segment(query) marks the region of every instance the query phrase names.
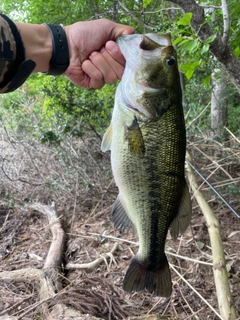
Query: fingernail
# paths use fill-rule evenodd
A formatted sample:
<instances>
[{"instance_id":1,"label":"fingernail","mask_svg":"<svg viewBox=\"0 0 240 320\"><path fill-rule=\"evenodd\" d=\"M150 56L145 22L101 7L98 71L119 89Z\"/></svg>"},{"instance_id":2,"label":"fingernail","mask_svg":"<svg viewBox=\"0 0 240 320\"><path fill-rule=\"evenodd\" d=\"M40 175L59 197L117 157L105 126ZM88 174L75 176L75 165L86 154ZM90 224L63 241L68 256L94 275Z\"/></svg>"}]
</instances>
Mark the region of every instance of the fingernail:
<instances>
[{"instance_id":1,"label":"fingernail","mask_svg":"<svg viewBox=\"0 0 240 320\"><path fill-rule=\"evenodd\" d=\"M93 51L90 55L91 56L95 56L93 55L97 54L97 51Z\"/></svg>"},{"instance_id":2,"label":"fingernail","mask_svg":"<svg viewBox=\"0 0 240 320\"><path fill-rule=\"evenodd\" d=\"M106 48L109 52L113 53L117 51L118 51L118 46L115 42L111 41L110 41L106 43Z\"/></svg>"}]
</instances>

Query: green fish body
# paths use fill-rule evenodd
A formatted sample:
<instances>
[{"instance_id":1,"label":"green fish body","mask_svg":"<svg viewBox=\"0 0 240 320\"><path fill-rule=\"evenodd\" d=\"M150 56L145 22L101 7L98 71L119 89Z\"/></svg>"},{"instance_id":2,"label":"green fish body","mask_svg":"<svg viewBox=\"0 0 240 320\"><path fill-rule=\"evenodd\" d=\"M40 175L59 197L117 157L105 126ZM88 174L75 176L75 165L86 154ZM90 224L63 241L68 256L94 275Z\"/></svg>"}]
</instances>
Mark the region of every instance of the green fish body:
<instances>
[{"instance_id":1,"label":"green fish body","mask_svg":"<svg viewBox=\"0 0 240 320\"><path fill-rule=\"evenodd\" d=\"M181 100L181 90L176 55L169 35L146 34L148 35L125 35L120 37L118 42L122 52L126 59L126 66L122 80L117 89L114 109L110 126L103 138L102 151L111 150L111 161L114 177L119 190L119 195L113 206L112 212L114 225L122 231L126 228L134 228L139 236L139 249L136 255L132 260L124 278L123 285L124 290L128 292L140 291L146 288L150 292L158 296L169 296L172 290L171 277L168 262L164 251L166 238L169 228L173 238L177 237L179 233L183 233L189 224L191 216L191 201L184 174L184 167L186 147L186 136L183 110Z\"/></svg>"}]
</instances>

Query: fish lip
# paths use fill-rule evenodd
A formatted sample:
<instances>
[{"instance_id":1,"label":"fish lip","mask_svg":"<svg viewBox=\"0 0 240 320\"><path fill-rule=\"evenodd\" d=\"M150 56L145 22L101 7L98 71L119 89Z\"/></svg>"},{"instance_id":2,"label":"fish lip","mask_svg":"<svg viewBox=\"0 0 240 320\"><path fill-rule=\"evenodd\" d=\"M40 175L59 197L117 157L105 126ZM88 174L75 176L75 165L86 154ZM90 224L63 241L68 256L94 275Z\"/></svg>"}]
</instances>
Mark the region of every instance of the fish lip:
<instances>
[{"instance_id":1,"label":"fish lip","mask_svg":"<svg viewBox=\"0 0 240 320\"><path fill-rule=\"evenodd\" d=\"M139 111L141 110L133 106L129 103L125 103L125 105L128 109L129 110L134 113L135 112L137 112L141 118L142 117L149 119L154 119L155 116L149 112L148 113L145 109L145 112Z\"/></svg>"},{"instance_id":2,"label":"fish lip","mask_svg":"<svg viewBox=\"0 0 240 320\"><path fill-rule=\"evenodd\" d=\"M135 82L142 88L144 88L144 92L151 93L158 93L162 91L161 88L158 88L150 87L146 84L142 82Z\"/></svg>"},{"instance_id":3,"label":"fish lip","mask_svg":"<svg viewBox=\"0 0 240 320\"><path fill-rule=\"evenodd\" d=\"M139 109L136 108L131 105L132 104L126 103L126 106L127 108L137 112L141 114L144 114L140 112Z\"/></svg>"},{"instance_id":4,"label":"fish lip","mask_svg":"<svg viewBox=\"0 0 240 320\"><path fill-rule=\"evenodd\" d=\"M140 115L139 116L149 119L153 119L156 117L156 113L153 108L152 112L151 112L145 108L142 107L141 104L138 103L138 98L139 99L143 96L141 95L137 98L137 99L132 101L124 96L126 95L121 94L122 100L126 108L133 113L136 112ZM153 88L148 86L142 82L139 81L135 84L141 89L138 91L142 91L144 92L141 94L146 94L151 95L157 94L162 92L162 89L160 88ZM120 89L120 84L119 87Z\"/></svg>"}]
</instances>

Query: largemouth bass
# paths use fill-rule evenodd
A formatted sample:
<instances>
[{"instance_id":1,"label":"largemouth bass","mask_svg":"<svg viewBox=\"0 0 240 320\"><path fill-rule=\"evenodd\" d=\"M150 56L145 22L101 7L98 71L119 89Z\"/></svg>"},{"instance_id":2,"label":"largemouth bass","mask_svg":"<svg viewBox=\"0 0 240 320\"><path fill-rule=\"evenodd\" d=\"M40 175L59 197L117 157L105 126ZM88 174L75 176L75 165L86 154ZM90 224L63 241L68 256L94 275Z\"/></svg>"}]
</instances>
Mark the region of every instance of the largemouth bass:
<instances>
[{"instance_id":1,"label":"largemouth bass","mask_svg":"<svg viewBox=\"0 0 240 320\"><path fill-rule=\"evenodd\" d=\"M123 289L128 292L140 291L146 288L149 292L159 296L170 296L172 289L171 276L167 259L165 253L165 242L169 227L172 238L176 238L179 233L183 233L189 224L191 216L191 201L184 174L184 168L186 145L185 125L182 104L182 98L176 54L171 42L171 35L150 34L142 35L134 34L132 35L122 35L117 41L126 60L126 67L121 81L116 91L115 102L111 123L103 138L102 145L102 151L111 150L111 161L112 169L116 183L119 189L119 194L112 210L113 221L116 227L123 231L127 228L132 228L136 230L139 238L139 249L135 257L131 261L123 282Z\"/></svg>"}]
</instances>

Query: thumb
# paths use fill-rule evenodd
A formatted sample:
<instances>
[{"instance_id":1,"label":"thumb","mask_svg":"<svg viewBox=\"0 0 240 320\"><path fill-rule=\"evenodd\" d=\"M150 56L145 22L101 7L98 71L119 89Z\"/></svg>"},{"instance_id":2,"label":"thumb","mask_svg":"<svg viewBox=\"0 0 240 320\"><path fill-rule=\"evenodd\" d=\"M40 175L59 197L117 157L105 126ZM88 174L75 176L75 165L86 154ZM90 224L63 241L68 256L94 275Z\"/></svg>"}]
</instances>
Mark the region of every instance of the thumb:
<instances>
[{"instance_id":1,"label":"thumb","mask_svg":"<svg viewBox=\"0 0 240 320\"><path fill-rule=\"evenodd\" d=\"M113 34L115 39L122 34L133 34L135 32L134 28L133 28L129 26L118 24L114 29Z\"/></svg>"}]
</instances>

